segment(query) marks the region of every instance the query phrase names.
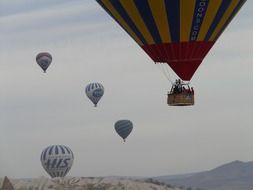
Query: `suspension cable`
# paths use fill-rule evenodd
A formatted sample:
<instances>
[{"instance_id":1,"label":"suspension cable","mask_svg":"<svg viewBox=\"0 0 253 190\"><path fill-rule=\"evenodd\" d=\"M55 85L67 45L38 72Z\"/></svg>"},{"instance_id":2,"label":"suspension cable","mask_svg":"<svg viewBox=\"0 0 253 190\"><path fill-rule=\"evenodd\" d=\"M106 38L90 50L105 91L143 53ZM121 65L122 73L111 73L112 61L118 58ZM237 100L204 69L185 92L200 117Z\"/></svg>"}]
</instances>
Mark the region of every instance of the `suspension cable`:
<instances>
[{"instance_id":1,"label":"suspension cable","mask_svg":"<svg viewBox=\"0 0 253 190\"><path fill-rule=\"evenodd\" d=\"M171 79L169 69L165 67L162 63L156 63L157 66L158 64L158 69L162 72L168 81L172 84L173 84L173 81Z\"/></svg>"}]
</instances>

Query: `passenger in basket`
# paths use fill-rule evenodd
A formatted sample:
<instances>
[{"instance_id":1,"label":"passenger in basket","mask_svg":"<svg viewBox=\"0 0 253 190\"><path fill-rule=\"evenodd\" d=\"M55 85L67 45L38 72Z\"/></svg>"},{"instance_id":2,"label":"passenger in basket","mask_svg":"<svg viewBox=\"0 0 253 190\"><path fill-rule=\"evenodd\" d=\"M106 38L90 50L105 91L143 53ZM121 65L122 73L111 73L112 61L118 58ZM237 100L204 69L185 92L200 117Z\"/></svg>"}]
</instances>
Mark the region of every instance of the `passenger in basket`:
<instances>
[{"instance_id":1,"label":"passenger in basket","mask_svg":"<svg viewBox=\"0 0 253 190\"><path fill-rule=\"evenodd\" d=\"M194 90L192 86L191 89L191 93L194 94Z\"/></svg>"}]
</instances>

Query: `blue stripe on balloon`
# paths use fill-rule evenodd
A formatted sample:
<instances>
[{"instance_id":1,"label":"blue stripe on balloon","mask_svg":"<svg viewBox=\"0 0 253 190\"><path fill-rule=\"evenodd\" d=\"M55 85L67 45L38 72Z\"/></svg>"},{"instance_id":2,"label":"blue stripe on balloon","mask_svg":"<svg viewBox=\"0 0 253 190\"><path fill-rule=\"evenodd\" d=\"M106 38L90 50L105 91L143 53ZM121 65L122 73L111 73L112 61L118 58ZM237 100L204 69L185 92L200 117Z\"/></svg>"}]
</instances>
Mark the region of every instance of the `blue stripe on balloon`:
<instances>
[{"instance_id":1,"label":"blue stripe on balloon","mask_svg":"<svg viewBox=\"0 0 253 190\"><path fill-rule=\"evenodd\" d=\"M44 150L41 154L40 160L43 161Z\"/></svg>"},{"instance_id":2,"label":"blue stripe on balloon","mask_svg":"<svg viewBox=\"0 0 253 190\"><path fill-rule=\"evenodd\" d=\"M232 20L234 17L238 12L243 5L246 1L247 0L241 0L233 11L232 13L224 25L221 30L216 37L215 40L216 41L226 28Z\"/></svg>"},{"instance_id":3,"label":"blue stripe on balloon","mask_svg":"<svg viewBox=\"0 0 253 190\"><path fill-rule=\"evenodd\" d=\"M232 1L230 0L223 0L221 6L220 4L220 8L219 8L215 17L209 29L205 38L205 41L208 41L212 35L217 26L221 20L224 14L228 8L231 2L232 4Z\"/></svg>"},{"instance_id":4,"label":"blue stripe on balloon","mask_svg":"<svg viewBox=\"0 0 253 190\"><path fill-rule=\"evenodd\" d=\"M42 155L43 153L43 160L47 160L46 159L47 152L49 148L48 146L43 152Z\"/></svg>"},{"instance_id":5,"label":"blue stripe on balloon","mask_svg":"<svg viewBox=\"0 0 253 190\"><path fill-rule=\"evenodd\" d=\"M141 33L136 26L129 16L127 12L123 7L119 1L120 0L111 0L111 2L114 7L118 12L124 20L136 35L143 44L147 44L146 40L145 39L142 35ZM102 5L103 5L103 9L105 7L102 2L98 2ZM111 12L107 10L109 9L105 9L106 11L110 13ZM116 19L113 17L116 21L117 22L118 22L117 19Z\"/></svg>"},{"instance_id":6,"label":"blue stripe on balloon","mask_svg":"<svg viewBox=\"0 0 253 190\"><path fill-rule=\"evenodd\" d=\"M166 7L168 20L169 28L170 28L171 38L172 42L179 42L180 40L180 0L167 0L165 1Z\"/></svg>"},{"instance_id":7,"label":"blue stripe on balloon","mask_svg":"<svg viewBox=\"0 0 253 190\"><path fill-rule=\"evenodd\" d=\"M55 154L58 154L58 147L56 145L55 150Z\"/></svg>"},{"instance_id":8,"label":"blue stripe on balloon","mask_svg":"<svg viewBox=\"0 0 253 190\"><path fill-rule=\"evenodd\" d=\"M61 145L60 148L62 152L62 154L65 154L65 151L63 147Z\"/></svg>"},{"instance_id":9,"label":"blue stripe on balloon","mask_svg":"<svg viewBox=\"0 0 253 190\"><path fill-rule=\"evenodd\" d=\"M64 175L65 177L67 173L68 173L70 169L69 167L65 170Z\"/></svg>"},{"instance_id":10,"label":"blue stripe on balloon","mask_svg":"<svg viewBox=\"0 0 253 190\"><path fill-rule=\"evenodd\" d=\"M152 36L156 44L157 43L161 43L161 38L158 30L152 13L149 6L148 1L142 1L138 0L140 1L135 1L135 4L145 24Z\"/></svg>"},{"instance_id":11,"label":"blue stripe on balloon","mask_svg":"<svg viewBox=\"0 0 253 190\"><path fill-rule=\"evenodd\" d=\"M70 155L71 153L68 147L65 147L66 150Z\"/></svg>"},{"instance_id":12,"label":"blue stripe on balloon","mask_svg":"<svg viewBox=\"0 0 253 190\"><path fill-rule=\"evenodd\" d=\"M189 37L189 41L196 41L201 27L201 25L204 19L207 9L209 2L209 0L197 0L195 6L195 8L192 23L191 32Z\"/></svg>"},{"instance_id":13,"label":"blue stripe on balloon","mask_svg":"<svg viewBox=\"0 0 253 190\"><path fill-rule=\"evenodd\" d=\"M49 153L47 154L51 155L55 146L51 146L49 150Z\"/></svg>"},{"instance_id":14,"label":"blue stripe on balloon","mask_svg":"<svg viewBox=\"0 0 253 190\"><path fill-rule=\"evenodd\" d=\"M74 159L74 155L71 149L70 150L71 154L73 159Z\"/></svg>"}]
</instances>

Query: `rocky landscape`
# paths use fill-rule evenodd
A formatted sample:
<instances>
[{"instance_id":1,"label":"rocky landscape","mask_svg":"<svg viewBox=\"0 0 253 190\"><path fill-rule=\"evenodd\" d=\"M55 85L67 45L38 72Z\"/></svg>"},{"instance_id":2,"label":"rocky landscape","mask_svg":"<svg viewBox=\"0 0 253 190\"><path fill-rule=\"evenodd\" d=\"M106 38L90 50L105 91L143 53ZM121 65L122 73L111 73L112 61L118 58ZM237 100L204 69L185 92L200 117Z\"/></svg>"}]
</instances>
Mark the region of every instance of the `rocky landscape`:
<instances>
[{"instance_id":1,"label":"rocky landscape","mask_svg":"<svg viewBox=\"0 0 253 190\"><path fill-rule=\"evenodd\" d=\"M165 185L161 183L156 184L149 182L144 182L133 180L128 179L112 178L82 178L70 177L62 179L58 178L51 179L44 177L40 177L36 179L14 179L9 181L13 184L13 189L7 185L6 179L0 179L0 187L2 187L0 190L179 190L178 188L174 188L169 185Z\"/></svg>"}]
</instances>

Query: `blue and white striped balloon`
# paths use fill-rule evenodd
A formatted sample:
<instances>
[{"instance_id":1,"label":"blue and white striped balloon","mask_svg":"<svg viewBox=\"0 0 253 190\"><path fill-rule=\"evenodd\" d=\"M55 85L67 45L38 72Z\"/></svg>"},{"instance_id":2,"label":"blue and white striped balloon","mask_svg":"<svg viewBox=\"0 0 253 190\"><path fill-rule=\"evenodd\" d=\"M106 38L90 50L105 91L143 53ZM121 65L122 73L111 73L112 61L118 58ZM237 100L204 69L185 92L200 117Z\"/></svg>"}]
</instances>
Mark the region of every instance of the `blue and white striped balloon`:
<instances>
[{"instance_id":1,"label":"blue and white striped balloon","mask_svg":"<svg viewBox=\"0 0 253 190\"><path fill-rule=\"evenodd\" d=\"M70 170L73 163L74 157L73 153L70 148L67 147L63 145L53 145L44 149L41 154L41 163L43 167L46 171L52 178L57 177L64 177L69 171Z\"/></svg>"},{"instance_id":2,"label":"blue and white striped balloon","mask_svg":"<svg viewBox=\"0 0 253 190\"><path fill-rule=\"evenodd\" d=\"M116 131L119 135L119 136L123 138L123 139L125 143L125 140L129 135L131 132L133 128L133 123L129 120L120 120L116 122L114 126Z\"/></svg>"},{"instance_id":3,"label":"blue and white striped balloon","mask_svg":"<svg viewBox=\"0 0 253 190\"><path fill-rule=\"evenodd\" d=\"M91 83L87 85L85 91L88 98L93 102L95 107L97 106L97 104L103 95L104 93L104 88L102 84L98 83Z\"/></svg>"}]
</instances>

